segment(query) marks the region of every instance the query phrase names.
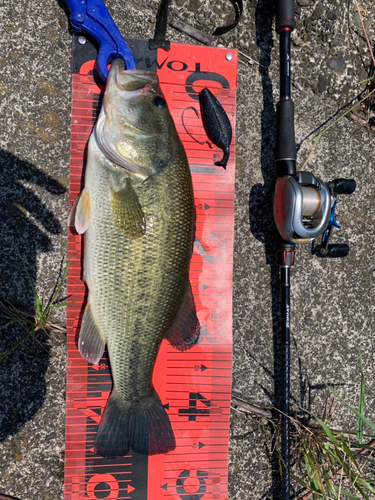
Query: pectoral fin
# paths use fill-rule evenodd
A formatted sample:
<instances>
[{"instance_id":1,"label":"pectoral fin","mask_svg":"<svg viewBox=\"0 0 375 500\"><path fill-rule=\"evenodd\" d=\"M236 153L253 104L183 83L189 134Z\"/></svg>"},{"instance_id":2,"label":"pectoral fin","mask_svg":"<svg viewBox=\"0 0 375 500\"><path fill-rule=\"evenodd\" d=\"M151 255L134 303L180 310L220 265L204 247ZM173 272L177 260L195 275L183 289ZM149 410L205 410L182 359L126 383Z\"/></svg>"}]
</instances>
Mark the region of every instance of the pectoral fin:
<instances>
[{"instance_id":1,"label":"pectoral fin","mask_svg":"<svg viewBox=\"0 0 375 500\"><path fill-rule=\"evenodd\" d=\"M76 230L79 234L83 234L87 229L89 225L90 217L90 198L88 189L84 188L80 195L76 199L74 202L68 218L68 226L74 225Z\"/></svg>"},{"instance_id":2,"label":"pectoral fin","mask_svg":"<svg viewBox=\"0 0 375 500\"><path fill-rule=\"evenodd\" d=\"M194 299L190 282L189 282L179 311L173 323L164 337L170 342L172 346L180 351L185 351L193 347L198 341L200 333L200 325L196 313L196 309Z\"/></svg>"},{"instance_id":3,"label":"pectoral fin","mask_svg":"<svg viewBox=\"0 0 375 500\"><path fill-rule=\"evenodd\" d=\"M78 342L79 351L83 358L93 364L98 363L103 354L105 346L105 339L96 325L91 310L90 304L87 305L82 321L81 329Z\"/></svg>"},{"instance_id":4,"label":"pectoral fin","mask_svg":"<svg viewBox=\"0 0 375 500\"><path fill-rule=\"evenodd\" d=\"M146 231L146 223L144 214L137 194L131 184L130 179L128 179L125 187L119 191L112 190L111 197L111 202L113 222L120 233L121 232L126 238L134 239L142 237Z\"/></svg>"}]
</instances>

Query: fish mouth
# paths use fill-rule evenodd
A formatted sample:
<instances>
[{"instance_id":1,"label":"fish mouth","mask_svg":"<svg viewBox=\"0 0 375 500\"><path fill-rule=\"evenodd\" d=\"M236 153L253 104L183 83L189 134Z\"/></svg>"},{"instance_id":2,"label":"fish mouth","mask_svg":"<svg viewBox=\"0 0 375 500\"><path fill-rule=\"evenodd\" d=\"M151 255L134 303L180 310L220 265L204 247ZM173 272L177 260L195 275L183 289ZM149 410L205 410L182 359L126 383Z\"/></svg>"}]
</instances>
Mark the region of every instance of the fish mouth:
<instances>
[{"instance_id":1,"label":"fish mouth","mask_svg":"<svg viewBox=\"0 0 375 500\"><path fill-rule=\"evenodd\" d=\"M117 59L112 62L110 73L107 82L107 88L111 90L115 91L125 99L132 101L150 93L156 93L160 92L158 76L154 72L143 70L125 70L125 65L122 59ZM113 87L116 87L116 91Z\"/></svg>"}]
</instances>

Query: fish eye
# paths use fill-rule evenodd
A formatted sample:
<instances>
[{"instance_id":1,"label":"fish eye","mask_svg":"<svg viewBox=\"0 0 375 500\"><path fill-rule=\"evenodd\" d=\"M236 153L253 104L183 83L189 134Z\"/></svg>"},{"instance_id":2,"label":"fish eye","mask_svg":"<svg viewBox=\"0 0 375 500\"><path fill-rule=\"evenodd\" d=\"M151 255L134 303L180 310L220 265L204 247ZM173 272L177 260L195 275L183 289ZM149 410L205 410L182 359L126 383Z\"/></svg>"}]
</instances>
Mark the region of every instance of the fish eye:
<instances>
[{"instance_id":1,"label":"fish eye","mask_svg":"<svg viewBox=\"0 0 375 500\"><path fill-rule=\"evenodd\" d=\"M154 105L159 109L161 109L165 107L166 106L166 102L164 98L159 96L156 96L154 99Z\"/></svg>"}]
</instances>

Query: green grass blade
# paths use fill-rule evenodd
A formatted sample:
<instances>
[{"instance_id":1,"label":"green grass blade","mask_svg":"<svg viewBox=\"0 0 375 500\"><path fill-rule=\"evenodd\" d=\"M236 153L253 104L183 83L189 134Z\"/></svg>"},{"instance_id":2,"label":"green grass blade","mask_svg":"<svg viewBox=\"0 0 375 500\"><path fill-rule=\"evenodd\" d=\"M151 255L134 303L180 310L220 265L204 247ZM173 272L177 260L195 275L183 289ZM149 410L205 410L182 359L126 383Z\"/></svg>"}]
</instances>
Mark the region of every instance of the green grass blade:
<instances>
[{"instance_id":1,"label":"green grass blade","mask_svg":"<svg viewBox=\"0 0 375 500\"><path fill-rule=\"evenodd\" d=\"M10 354L15 350L24 342L29 338L31 334L28 334L24 337L7 351L0 353L0 362L2 361Z\"/></svg>"},{"instance_id":2,"label":"green grass blade","mask_svg":"<svg viewBox=\"0 0 375 500\"><path fill-rule=\"evenodd\" d=\"M363 80L359 82L358 81L358 85L369 82L375 78L375 76L371 76L373 77L369 77L368 79Z\"/></svg>"},{"instance_id":3,"label":"green grass blade","mask_svg":"<svg viewBox=\"0 0 375 500\"><path fill-rule=\"evenodd\" d=\"M340 490L341 495L345 495L348 498L352 500L362 500L362 499L351 493L345 489L341 488L341 491L338 486L335 486L335 489L338 493Z\"/></svg>"},{"instance_id":4,"label":"green grass blade","mask_svg":"<svg viewBox=\"0 0 375 500\"><path fill-rule=\"evenodd\" d=\"M326 485L328 489L328 491L335 495L335 498L337 498L335 494L335 486L333 482L332 483L332 478L328 475L326 470L323 467L323 478Z\"/></svg>"},{"instance_id":5,"label":"green grass blade","mask_svg":"<svg viewBox=\"0 0 375 500\"><path fill-rule=\"evenodd\" d=\"M375 432L375 424L368 419L363 415L362 415L355 409L351 406L333 390L331 387L327 386L330 391L346 406L356 415L363 420L364 424L366 424L371 430Z\"/></svg>"},{"instance_id":6,"label":"green grass blade","mask_svg":"<svg viewBox=\"0 0 375 500\"><path fill-rule=\"evenodd\" d=\"M305 482L299 478L291 472L289 472L290 477L295 481L302 487L306 489L310 489L309 485Z\"/></svg>"},{"instance_id":7,"label":"green grass blade","mask_svg":"<svg viewBox=\"0 0 375 500\"><path fill-rule=\"evenodd\" d=\"M344 459L341 455L339 449L335 444L335 454L343 469L346 475L351 482L351 483L361 494L364 499L369 500L369 497L367 496L359 485L371 492L371 493L375 493L375 489L366 481L358 476L350 467L349 465Z\"/></svg>"},{"instance_id":8,"label":"green grass blade","mask_svg":"<svg viewBox=\"0 0 375 500\"><path fill-rule=\"evenodd\" d=\"M328 442L326 442L322 451L322 464L326 463L325 462L325 458L327 454L327 451L330 446L330 443Z\"/></svg>"},{"instance_id":9,"label":"green grass blade","mask_svg":"<svg viewBox=\"0 0 375 500\"><path fill-rule=\"evenodd\" d=\"M43 313L42 306L41 302L38 296L35 294L34 298L35 300L36 308L38 317L41 318L43 317Z\"/></svg>"},{"instance_id":10,"label":"green grass blade","mask_svg":"<svg viewBox=\"0 0 375 500\"><path fill-rule=\"evenodd\" d=\"M344 438L342 437L341 436L342 442L342 448L343 450L353 463L359 472L360 474L361 472L361 470L357 462L353 453L349 448Z\"/></svg>"},{"instance_id":11,"label":"green grass blade","mask_svg":"<svg viewBox=\"0 0 375 500\"><path fill-rule=\"evenodd\" d=\"M353 484L353 488L354 486L359 492L365 500L370 500L369 498L363 491L360 487L357 482L351 484Z\"/></svg>"},{"instance_id":12,"label":"green grass blade","mask_svg":"<svg viewBox=\"0 0 375 500\"><path fill-rule=\"evenodd\" d=\"M311 480L311 478L312 474L310 465L308 460L306 456L304 457L305 459L305 465L307 474L309 479Z\"/></svg>"},{"instance_id":13,"label":"green grass blade","mask_svg":"<svg viewBox=\"0 0 375 500\"><path fill-rule=\"evenodd\" d=\"M19 253L19 256L21 260L26 273L31 287L32 289L33 295L35 296L37 295L33 284L30 276L24 261L21 255Z\"/></svg>"},{"instance_id":14,"label":"green grass blade","mask_svg":"<svg viewBox=\"0 0 375 500\"><path fill-rule=\"evenodd\" d=\"M2 315L0 315L0 318L11 320L9 319L16 319L12 316Z\"/></svg>"},{"instance_id":15,"label":"green grass blade","mask_svg":"<svg viewBox=\"0 0 375 500\"><path fill-rule=\"evenodd\" d=\"M338 445L339 447L340 443L336 438L332 432L326 424L322 420L317 417L315 417L315 418L322 427L327 436L332 443Z\"/></svg>"},{"instance_id":16,"label":"green grass blade","mask_svg":"<svg viewBox=\"0 0 375 500\"><path fill-rule=\"evenodd\" d=\"M348 465L342 456L339 449L335 444L334 446L334 452L332 452L334 455L336 459L340 464L343 469L347 474L350 473L350 470Z\"/></svg>"},{"instance_id":17,"label":"green grass blade","mask_svg":"<svg viewBox=\"0 0 375 500\"><path fill-rule=\"evenodd\" d=\"M318 459L311 449L305 448L304 453L305 451L305 463L309 470L308 473L310 480L311 487L314 491L325 494L325 490L324 486L320 472L320 463Z\"/></svg>"},{"instance_id":18,"label":"green grass blade","mask_svg":"<svg viewBox=\"0 0 375 500\"><path fill-rule=\"evenodd\" d=\"M66 307L75 303L77 301L72 301L70 302L62 303L54 304L55 309L56 308L61 307Z\"/></svg>"},{"instance_id":19,"label":"green grass blade","mask_svg":"<svg viewBox=\"0 0 375 500\"><path fill-rule=\"evenodd\" d=\"M369 492L374 493L375 493L375 491L374 487L365 480L357 476L355 480L355 484L356 483L354 486L356 486L357 482L359 484L364 488L368 490ZM354 471L353 474L354 476Z\"/></svg>"},{"instance_id":20,"label":"green grass blade","mask_svg":"<svg viewBox=\"0 0 375 500\"><path fill-rule=\"evenodd\" d=\"M314 490L310 485L299 478L294 474L291 472L289 472L290 477L295 481L302 487L306 489L311 491L313 494L318 496L321 498L325 497L324 496L321 492L317 491Z\"/></svg>"},{"instance_id":21,"label":"green grass blade","mask_svg":"<svg viewBox=\"0 0 375 500\"><path fill-rule=\"evenodd\" d=\"M320 477L318 469L316 469L311 471L312 475L310 480L311 488L314 492L325 493L325 490L322 484L321 477Z\"/></svg>"},{"instance_id":22,"label":"green grass blade","mask_svg":"<svg viewBox=\"0 0 375 500\"><path fill-rule=\"evenodd\" d=\"M364 414L364 410L365 388L365 383L363 370L363 366L362 362L361 353L359 353L360 360L361 374L360 390L359 397L358 412L363 418ZM363 439L363 426L364 424L362 418L358 417L357 426L357 439L360 444L362 443Z\"/></svg>"},{"instance_id":23,"label":"green grass blade","mask_svg":"<svg viewBox=\"0 0 375 500\"><path fill-rule=\"evenodd\" d=\"M52 307L56 307L55 302L58 297L66 279L67 278L68 270L70 262L70 256L67 263L67 264L64 270L63 275L55 292L53 296L49 302L45 310L45 311L46 316Z\"/></svg>"},{"instance_id":24,"label":"green grass blade","mask_svg":"<svg viewBox=\"0 0 375 500\"><path fill-rule=\"evenodd\" d=\"M30 276L24 261L21 255L19 254L22 263L27 275L29 283L31 287L35 302L38 316L42 318L43 312L41 302L37 294Z\"/></svg>"},{"instance_id":25,"label":"green grass blade","mask_svg":"<svg viewBox=\"0 0 375 500\"><path fill-rule=\"evenodd\" d=\"M330 451L330 452L341 466L345 474L350 481L353 487L356 488L365 500L369 500L369 497L365 494L361 488L358 483L359 483L367 489L372 488L367 482L363 480L351 469L349 465L344 459L341 455L339 448L334 444L334 451Z\"/></svg>"},{"instance_id":26,"label":"green grass blade","mask_svg":"<svg viewBox=\"0 0 375 500\"><path fill-rule=\"evenodd\" d=\"M372 459L367 456L368 455L359 454L358 452L357 457L359 459L365 460L365 461L370 463L375 464L375 459ZM372 482L374 482L373 480Z\"/></svg>"},{"instance_id":27,"label":"green grass blade","mask_svg":"<svg viewBox=\"0 0 375 500\"><path fill-rule=\"evenodd\" d=\"M18 320L15 318L3 316L1 316L2 318L10 320L1 328L5 328L17 322Z\"/></svg>"}]
</instances>

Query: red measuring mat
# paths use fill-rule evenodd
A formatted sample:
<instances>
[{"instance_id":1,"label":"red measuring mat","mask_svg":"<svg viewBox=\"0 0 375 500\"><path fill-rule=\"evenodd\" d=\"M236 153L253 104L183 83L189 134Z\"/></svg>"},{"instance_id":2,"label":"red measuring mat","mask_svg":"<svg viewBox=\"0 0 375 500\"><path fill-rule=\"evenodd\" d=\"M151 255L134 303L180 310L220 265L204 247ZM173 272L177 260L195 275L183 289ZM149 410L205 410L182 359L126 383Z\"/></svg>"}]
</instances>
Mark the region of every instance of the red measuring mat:
<instances>
[{"instance_id":1,"label":"red measuring mat","mask_svg":"<svg viewBox=\"0 0 375 500\"><path fill-rule=\"evenodd\" d=\"M82 276L84 237L69 231L69 256L68 289L69 301L75 301L67 310L68 355L65 480L65 500L103 499L162 500L226 500L231 389L232 337L232 285L235 159L234 141L237 73L237 52L232 50L171 44L171 51L150 51L146 41L127 40L137 60L137 69L148 69L158 73L162 89L186 151L192 173L197 214L195 243L190 269L190 277L202 333L196 346L185 352L174 350L166 339L162 342L154 370L153 383L170 418L176 439L176 450L165 455L145 456L130 452L127 456L114 459L102 458L94 453L93 446L98 426L112 388L107 352L97 365L91 365L79 355L77 343L87 292ZM88 141L100 109L104 88L95 71L95 50L90 43L80 47L74 36L70 193L70 207L83 187ZM198 93L204 87L208 87L218 99L229 117L234 132L227 169L213 165L224 156L219 147L196 143L186 130L201 142L208 141L200 116Z\"/></svg>"}]
</instances>

